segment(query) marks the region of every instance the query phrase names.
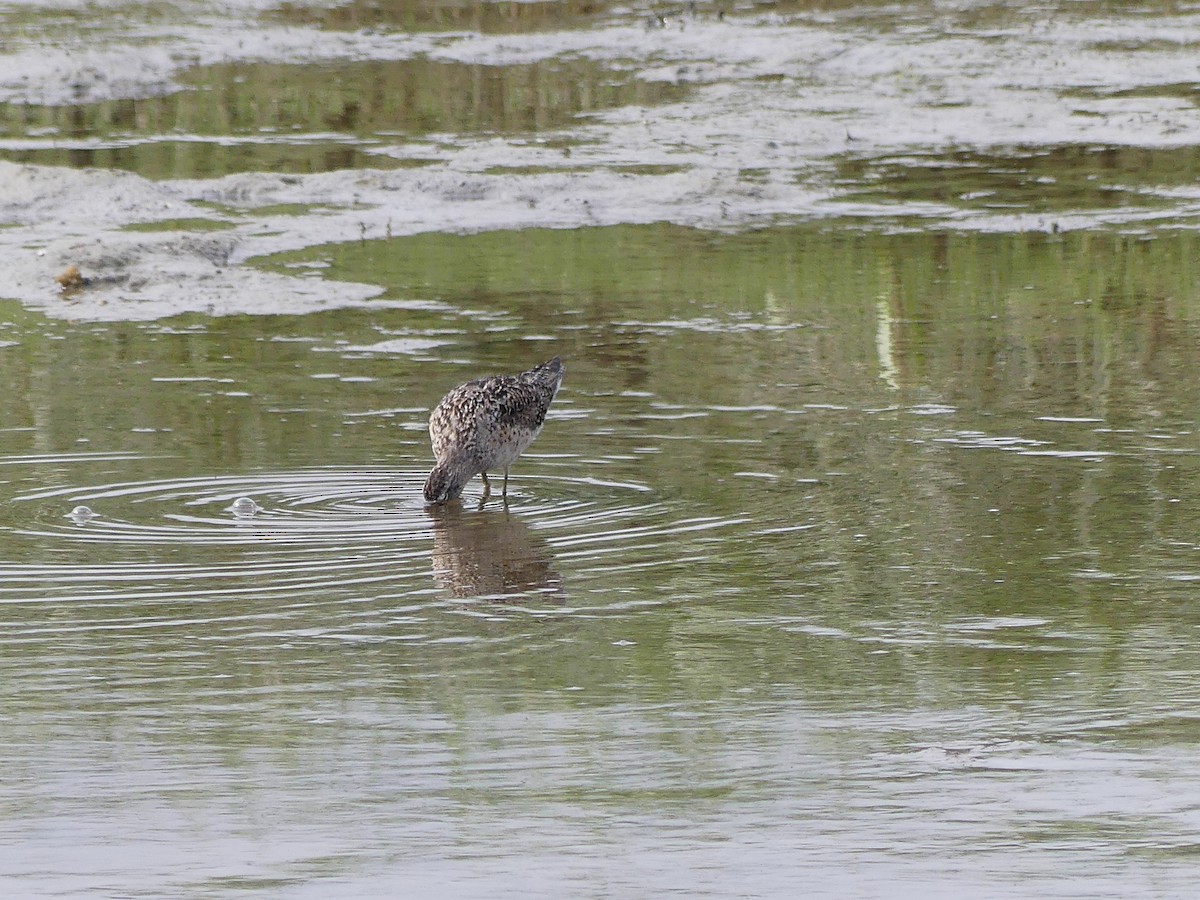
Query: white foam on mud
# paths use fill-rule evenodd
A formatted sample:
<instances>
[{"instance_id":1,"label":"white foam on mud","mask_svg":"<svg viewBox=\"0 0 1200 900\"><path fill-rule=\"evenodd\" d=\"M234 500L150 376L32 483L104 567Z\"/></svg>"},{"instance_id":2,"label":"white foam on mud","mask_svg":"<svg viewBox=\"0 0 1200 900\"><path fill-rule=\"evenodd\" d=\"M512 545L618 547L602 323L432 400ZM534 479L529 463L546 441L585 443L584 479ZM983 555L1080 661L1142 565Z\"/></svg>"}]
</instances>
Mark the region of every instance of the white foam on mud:
<instances>
[{"instance_id":1,"label":"white foam on mud","mask_svg":"<svg viewBox=\"0 0 1200 900\"><path fill-rule=\"evenodd\" d=\"M213 3L182 1L166 16L147 18L142 3L38 3L38 9L61 11L61 20L49 13L39 27L22 24L12 34L5 53L0 54L0 102L64 105L158 96L184 89L175 79L191 68L224 63L257 62L303 63L344 60L405 59L435 48L438 36L422 34L323 31L272 24L259 18L260 13L278 4L254 1ZM7 18L0 8L0 28Z\"/></svg>"},{"instance_id":2,"label":"white foam on mud","mask_svg":"<svg viewBox=\"0 0 1200 900\"><path fill-rule=\"evenodd\" d=\"M1200 9L1156 17L1056 2L1017 13L985 3L868 8L849 14L682 16L661 29L646 27L648 5L617 11L588 28L520 34L413 34L384 29L347 32L286 25L259 17L268 1L176 4L178 18L146 19L140 6L68 2L39 5L46 18L14 30L0 57L0 101L66 104L151 96L182 89L175 79L189 68L221 62L432 58L476 67L586 58L634 72L637 79L691 85L686 100L650 108L631 106L590 114L557 133L530 135L452 134L382 139L372 153L432 162L427 168L343 171L312 175L242 174L211 180L156 182L108 170L77 171L0 163L0 297L15 297L52 314L82 318L150 318L188 310L290 312L373 301L379 287L265 273L243 264L251 256L347 240L419 233L671 222L718 230L842 216L876 227L929 227L1005 231L1109 227L1193 227L1200 218L1200 194L1176 185L1137 185L1157 202L1142 207L1111 205L1047 214L931 201L861 200L836 181L836 164L848 156L929 155L967 149L1002 156L1014 147L1095 146L1164 148L1200 145L1200 108L1178 86L1196 67L1194 49L1200 42ZM208 236L120 231L127 224L196 217L226 218L231 229ZM53 278L74 263L93 283L65 298ZM310 207L312 212L283 216L257 210L280 203ZM200 201L241 209L240 216L223 216ZM50 135L41 146L67 146L71 138ZM292 134L238 139L299 140ZM0 26L15 14L0 9Z\"/></svg>"},{"instance_id":3,"label":"white foam on mud","mask_svg":"<svg viewBox=\"0 0 1200 900\"><path fill-rule=\"evenodd\" d=\"M180 218L217 218L214 212L191 204L195 197L177 185L149 181L128 173L103 170L71 170L0 163L0 220L20 227L0 229L0 247L6 266L0 277L0 296L18 299L54 315L83 320L152 320L193 310L219 315L250 311L257 313L297 313L366 301L380 294L378 286L319 281L313 278L288 277L232 263L235 253L246 241L237 231L202 233L121 231L124 225ZM74 264L89 282L81 291L64 292L54 278Z\"/></svg>"},{"instance_id":4,"label":"white foam on mud","mask_svg":"<svg viewBox=\"0 0 1200 900\"><path fill-rule=\"evenodd\" d=\"M451 165L422 170L344 171L305 176L246 173L209 181L152 182L131 174L101 170L72 171L0 162L0 221L17 222L21 227L0 229L0 250L10 265L0 279L0 297L14 297L54 315L80 319L149 319L188 311L294 313L371 301L382 292L378 286L323 280L314 269L297 278L269 273L242 264L250 257L341 241L434 231L462 232L535 227L565 228L668 220L704 227L728 225L726 206L739 192L725 183L730 174L713 168L652 177L601 171L498 177L460 171ZM822 197L795 185L789 192L765 191L739 200L756 218L791 212L806 204L814 214ZM180 218L224 218L234 227L215 233L121 231L123 225ZM316 205L311 215L223 216L198 201L249 209L286 204ZM66 296L54 279L72 264L91 282L82 290Z\"/></svg>"},{"instance_id":5,"label":"white foam on mud","mask_svg":"<svg viewBox=\"0 0 1200 900\"><path fill-rule=\"evenodd\" d=\"M214 315L303 313L364 302L382 293L377 286L292 278L248 267L228 265L228 253L235 242L222 236L166 234L150 236L131 233L112 233L92 239L60 239L47 244L42 254L24 259L11 270L19 297L55 316L88 321L154 320L193 311ZM52 279L69 264L78 267L89 283L79 291L63 292Z\"/></svg>"}]
</instances>

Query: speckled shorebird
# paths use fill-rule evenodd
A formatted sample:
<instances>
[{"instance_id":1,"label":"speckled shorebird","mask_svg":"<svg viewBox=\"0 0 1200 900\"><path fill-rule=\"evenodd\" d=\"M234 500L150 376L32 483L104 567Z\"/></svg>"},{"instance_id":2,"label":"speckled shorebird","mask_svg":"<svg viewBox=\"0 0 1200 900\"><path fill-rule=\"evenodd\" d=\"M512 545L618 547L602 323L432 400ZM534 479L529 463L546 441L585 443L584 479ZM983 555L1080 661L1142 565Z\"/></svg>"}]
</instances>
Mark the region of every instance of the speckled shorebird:
<instances>
[{"instance_id":1,"label":"speckled shorebird","mask_svg":"<svg viewBox=\"0 0 1200 900\"><path fill-rule=\"evenodd\" d=\"M506 497L509 467L540 433L548 409L558 390L564 374L564 368L558 356L519 375L489 377L470 381L450 391L431 413L429 430L436 463L423 488L427 502L440 504L459 497L465 486L475 474L482 474L485 498L490 495L489 471L504 470L502 494Z\"/></svg>"}]
</instances>

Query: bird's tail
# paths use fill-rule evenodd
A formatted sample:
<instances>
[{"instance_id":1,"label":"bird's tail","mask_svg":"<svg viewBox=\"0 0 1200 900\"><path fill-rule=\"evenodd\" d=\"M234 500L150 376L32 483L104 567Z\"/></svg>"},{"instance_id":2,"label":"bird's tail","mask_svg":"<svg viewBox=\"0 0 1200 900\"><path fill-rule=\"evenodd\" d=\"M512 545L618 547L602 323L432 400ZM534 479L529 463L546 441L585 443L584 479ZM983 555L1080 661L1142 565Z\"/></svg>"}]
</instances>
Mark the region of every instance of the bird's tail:
<instances>
[{"instance_id":1,"label":"bird's tail","mask_svg":"<svg viewBox=\"0 0 1200 900\"><path fill-rule=\"evenodd\" d=\"M555 356L550 360L535 367L528 373L534 380L556 393L565 373L565 369L559 357Z\"/></svg>"}]
</instances>

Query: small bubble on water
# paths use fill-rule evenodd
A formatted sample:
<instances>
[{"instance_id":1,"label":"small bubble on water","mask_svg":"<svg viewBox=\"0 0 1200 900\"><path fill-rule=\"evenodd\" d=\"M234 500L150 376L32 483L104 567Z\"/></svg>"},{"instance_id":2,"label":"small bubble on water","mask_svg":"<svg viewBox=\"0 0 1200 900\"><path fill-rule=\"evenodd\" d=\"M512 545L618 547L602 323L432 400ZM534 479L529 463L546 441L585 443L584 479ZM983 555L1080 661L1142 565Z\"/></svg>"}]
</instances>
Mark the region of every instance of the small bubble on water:
<instances>
[{"instance_id":1,"label":"small bubble on water","mask_svg":"<svg viewBox=\"0 0 1200 900\"><path fill-rule=\"evenodd\" d=\"M237 517L242 518L247 518L252 517L261 511L261 507L252 499L248 497L240 497L227 509Z\"/></svg>"},{"instance_id":2,"label":"small bubble on water","mask_svg":"<svg viewBox=\"0 0 1200 900\"><path fill-rule=\"evenodd\" d=\"M84 505L80 505L73 508L66 517L73 521L76 525L84 525L95 517L96 513L88 507Z\"/></svg>"}]
</instances>

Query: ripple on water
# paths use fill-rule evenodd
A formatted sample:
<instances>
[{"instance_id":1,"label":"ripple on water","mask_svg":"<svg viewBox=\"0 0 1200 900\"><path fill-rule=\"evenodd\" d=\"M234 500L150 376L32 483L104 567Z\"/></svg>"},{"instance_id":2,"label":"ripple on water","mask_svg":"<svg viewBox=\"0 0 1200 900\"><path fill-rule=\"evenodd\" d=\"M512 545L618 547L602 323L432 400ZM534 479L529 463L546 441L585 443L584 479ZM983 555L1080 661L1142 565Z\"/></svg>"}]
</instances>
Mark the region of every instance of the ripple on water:
<instances>
[{"instance_id":1,"label":"ripple on water","mask_svg":"<svg viewBox=\"0 0 1200 900\"><path fill-rule=\"evenodd\" d=\"M428 535L429 523L419 499L423 474L385 470L342 470L318 469L287 472L262 472L239 475L109 483L95 486L69 486L25 493L15 498L15 502L38 502L44 509L51 500L74 508L69 515L77 525L81 517L86 528L64 526L55 518L12 529L19 534L84 542L135 542L141 545L177 543L201 545L258 543L267 538L290 543L355 543ZM91 515L75 515L81 506Z\"/></svg>"},{"instance_id":2,"label":"ripple on water","mask_svg":"<svg viewBox=\"0 0 1200 900\"><path fill-rule=\"evenodd\" d=\"M153 627L205 616L239 620L248 628L295 618L288 610L340 607L315 628L355 640L406 621L415 625L426 611L449 604L466 615L460 601L505 600L503 607L485 607L482 615L589 613L630 605L628 586L644 569L685 565L688 557L679 551L688 540L735 523L732 519L685 515L678 505L654 501L645 485L554 475L537 477L537 492L514 479L509 504L468 495L462 505L428 509L420 498L425 470L322 468L56 487L26 492L14 498L13 509L27 508L28 514L5 530L33 544L28 563L0 562L0 605L73 603L122 609L130 614L104 627ZM34 631L61 630L66 622L28 623ZM170 604L170 612L149 616L133 612ZM237 608L212 606L223 601L238 602ZM91 616L83 628L95 627L100 620Z\"/></svg>"}]
</instances>

